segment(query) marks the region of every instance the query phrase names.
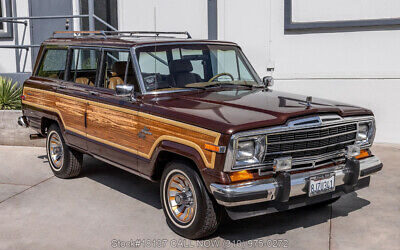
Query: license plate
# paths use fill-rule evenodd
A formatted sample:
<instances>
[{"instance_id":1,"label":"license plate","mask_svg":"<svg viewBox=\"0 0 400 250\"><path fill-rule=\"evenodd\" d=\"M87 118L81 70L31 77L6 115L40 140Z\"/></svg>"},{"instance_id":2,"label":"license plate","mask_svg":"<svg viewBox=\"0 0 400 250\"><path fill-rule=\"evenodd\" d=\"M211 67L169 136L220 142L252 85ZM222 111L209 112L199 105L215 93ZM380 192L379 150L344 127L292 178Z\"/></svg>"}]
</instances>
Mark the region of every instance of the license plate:
<instances>
[{"instance_id":1,"label":"license plate","mask_svg":"<svg viewBox=\"0 0 400 250\"><path fill-rule=\"evenodd\" d=\"M325 193L331 192L335 190L335 176L336 175L332 174L331 175L327 175L315 176L310 178L308 195L311 197L312 196L319 195Z\"/></svg>"}]
</instances>

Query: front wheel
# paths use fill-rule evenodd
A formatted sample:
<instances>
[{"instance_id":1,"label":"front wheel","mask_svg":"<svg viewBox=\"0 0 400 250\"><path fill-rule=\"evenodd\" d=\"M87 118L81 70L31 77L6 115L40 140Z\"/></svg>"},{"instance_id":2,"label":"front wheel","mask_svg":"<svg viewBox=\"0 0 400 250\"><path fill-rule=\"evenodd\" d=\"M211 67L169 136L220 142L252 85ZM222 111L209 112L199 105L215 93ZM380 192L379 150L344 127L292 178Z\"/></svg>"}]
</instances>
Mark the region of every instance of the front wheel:
<instances>
[{"instance_id":1,"label":"front wheel","mask_svg":"<svg viewBox=\"0 0 400 250\"><path fill-rule=\"evenodd\" d=\"M82 153L79 152L72 149L66 145L60 129L56 124L52 124L49 128L47 133L46 148L48 160L52 171L53 171L54 175L60 178L69 178L77 176L80 172L82 168L83 157Z\"/></svg>"},{"instance_id":2,"label":"front wheel","mask_svg":"<svg viewBox=\"0 0 400 250\"><path fill-rule=\"evenodd\" d=\"M168 225L173 231L180 235L190 239L197 239L205 237L214 233L217 229L221 219L221 209L216 203L212 201L203 184L198 173L187 164L183 162L170 162L164 171L161 180L160 193L163 210L165 214Z\"/></svg>"}]
</instances>

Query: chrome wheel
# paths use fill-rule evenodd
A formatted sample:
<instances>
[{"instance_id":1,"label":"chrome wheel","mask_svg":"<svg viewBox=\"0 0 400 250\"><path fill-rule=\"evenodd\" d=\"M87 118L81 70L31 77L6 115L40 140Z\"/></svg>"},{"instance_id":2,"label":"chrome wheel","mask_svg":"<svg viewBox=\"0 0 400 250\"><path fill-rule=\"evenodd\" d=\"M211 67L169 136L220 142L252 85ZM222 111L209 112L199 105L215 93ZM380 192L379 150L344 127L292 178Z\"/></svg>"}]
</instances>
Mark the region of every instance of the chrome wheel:
<instances>
[{"instance_id":1,"label":"chrome wheel","mask_svg":"<svg viewBox=\"0 0 400 250\"><path fill-rule=\"evenodd\" d=\"M60 170L63 165L64 153L63 144L60 137L57 132L52 131L48 139L48 152L52 167L56 170Z\"/></svg>"},{"instance_id":2,"label":"chrome wheel","mask_svg":"<svg viewBox=\"0 0 400 250\"><path fill-rule=\"evenodd\" d=\"M194 188L192 184L188 178L184 175L180 173L174 173L170 178L167 187L167 195L166 199L168 204L169 209L175 220L183 224L189 224L193 219L195 215L197 203Z\"/></svg>"}]
</instances>

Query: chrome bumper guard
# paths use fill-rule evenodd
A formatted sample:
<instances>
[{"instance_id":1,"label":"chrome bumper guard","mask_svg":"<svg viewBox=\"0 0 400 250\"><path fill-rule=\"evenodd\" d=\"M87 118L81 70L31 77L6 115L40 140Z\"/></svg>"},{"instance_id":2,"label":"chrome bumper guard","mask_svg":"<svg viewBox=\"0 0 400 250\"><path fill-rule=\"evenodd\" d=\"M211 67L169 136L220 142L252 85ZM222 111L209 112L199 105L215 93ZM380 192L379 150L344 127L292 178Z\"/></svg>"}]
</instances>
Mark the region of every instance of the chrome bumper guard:
<instances>
[{"instance_id":1,"label":"chrome bumper guard","mask_svg":"<svg viewBox=\"0 0 400 250\"><path fill-rule=\"evenodd\" d=\"M227 207L231 207L258 203L273 200L283 202L287 202L290 198L307 194L309 181L312 176L335 173L335 186L343 186L353 187L360 180L366 178L373 173L382 170L383 164L376 156L372 156L365 159L357 160L355 158L346 160L346 163L338 165L333 167L304 172L295 174L291 174L286 172L279 173L276 177L267 179L253 181L237 184L226 185L213 183L210 186L211 191L219 204Z\"/></svg>"},{"instance_id":2,"label":"chrome bumper guard","mask_svg":"<svg viewBox=\"0 0 400 250\"><path fill-rule=\"evenodd\" d=\"M18 125L26 128L29 127L27 120L28 119L24 116L20 116L17 121Z\"/></svg>"}]
</instances>

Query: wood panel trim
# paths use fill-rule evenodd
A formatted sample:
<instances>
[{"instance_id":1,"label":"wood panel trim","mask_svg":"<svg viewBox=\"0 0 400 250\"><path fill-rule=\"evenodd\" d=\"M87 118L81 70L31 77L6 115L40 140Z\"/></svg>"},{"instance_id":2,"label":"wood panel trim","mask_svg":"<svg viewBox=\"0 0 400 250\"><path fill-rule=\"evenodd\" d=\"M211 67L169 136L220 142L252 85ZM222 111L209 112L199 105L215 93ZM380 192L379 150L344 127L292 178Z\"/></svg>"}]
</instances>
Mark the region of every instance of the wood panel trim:
<instances>
[{"instance_id":1,"label":"wood panel trim","mask_svg":"<svg viewBox=\"0 0 400 250\"><path fill-rule=\"evenodd\" d=\"M71 127L67 126L62 116L61 112L57 109L32 102L23 99L22 103L28 105L45 110L47 110L58 114L63 124L65 129L94 140L131 153L138 155L147 159L150 159L153 154L155 149L160 142L165 141L170 141L182 144L194 148L199 153L203 160L206 167L209 168L214 168L216 155L213 151L211 158L211 162L208 161L202 148L196 143L178 137L167 135L163 135L157 138L150 149L149 153L141 152L138 150L127 147L107 140L102 139ZM91 105L97 106L125 113L137 115L137 116L161 122L210 136L215 137L214 144L218 144L221 134L217 132L198 127L192 125L145 113L102 103L96 102L82 98L74 97L67 95L45 90L32 88L28 87L24 87L24 91L30 91L43 93L61 97L64 98L87 103Z\"/></svg>"}]
</instances>

